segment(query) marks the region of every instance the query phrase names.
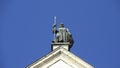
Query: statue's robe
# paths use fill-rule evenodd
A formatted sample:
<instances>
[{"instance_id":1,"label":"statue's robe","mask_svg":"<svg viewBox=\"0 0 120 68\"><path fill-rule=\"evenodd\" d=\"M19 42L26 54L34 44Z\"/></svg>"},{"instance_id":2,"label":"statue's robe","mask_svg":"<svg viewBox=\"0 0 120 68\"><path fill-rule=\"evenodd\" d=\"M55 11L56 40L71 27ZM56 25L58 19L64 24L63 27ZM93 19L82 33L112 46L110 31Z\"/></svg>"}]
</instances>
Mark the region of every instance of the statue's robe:
<instances>
[{"instance_id":1,"label":"statue's robe","mask_svg":"<svg viewBox=\"0 0 120 68\"><path fill-rule=\"evenodd\" d=\"M57 40L60 42L68 42L69 40L70 33L67 28L59 28L56 36L57 36Z\"/></svg>"}]
</instances>

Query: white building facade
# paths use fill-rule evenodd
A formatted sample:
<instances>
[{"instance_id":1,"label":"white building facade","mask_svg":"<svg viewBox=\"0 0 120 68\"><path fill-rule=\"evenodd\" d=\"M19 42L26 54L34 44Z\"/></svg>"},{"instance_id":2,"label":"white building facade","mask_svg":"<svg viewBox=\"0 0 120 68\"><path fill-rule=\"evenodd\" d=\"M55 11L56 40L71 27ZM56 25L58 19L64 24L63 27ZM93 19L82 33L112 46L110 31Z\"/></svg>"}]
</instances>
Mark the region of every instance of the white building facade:
<instances>
[{"instance_id":1,"label":"white building facade","mask_svg":"<svg viewBox=\"0 0 120 68\"><path fill-rule=\"evenodd\" d=\"M69 47L68 43L58 43L60 44L56 43L58 44L52 44L52 51L50 53L36 61L25 68L95 68L89 64L88 63L84 61L80 58L76 56L72 53L69 51Z\"/></svg>"}]
</instances>

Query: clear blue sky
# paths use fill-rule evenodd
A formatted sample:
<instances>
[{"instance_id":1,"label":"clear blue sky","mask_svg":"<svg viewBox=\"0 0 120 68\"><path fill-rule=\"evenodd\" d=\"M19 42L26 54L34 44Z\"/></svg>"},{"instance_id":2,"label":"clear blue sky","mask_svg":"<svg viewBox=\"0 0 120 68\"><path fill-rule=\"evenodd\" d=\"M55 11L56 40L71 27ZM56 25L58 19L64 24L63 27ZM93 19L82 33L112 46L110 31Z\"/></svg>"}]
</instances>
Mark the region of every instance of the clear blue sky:
<instances>
[{"instance_id":1,"label":"clear blue sky","mask_svg":"<svg viewBox=\"0 0 120 68\"><path fill-rule=\"evenodd\" d=\"M23 68L39 58L42 57L47 54L51 51L51 42L53 39L52 28L53 20L53 16L57 16L57 24L60 24L60 22L63 22L67 28L69 28L70 32L71 32L75 41L75 43L71 50L71 52L72 52L79 57L80 57L92 65L96 68L120 68L120 1L118 0L0 0L0 68Z\"/></svg>"}]
</instances>

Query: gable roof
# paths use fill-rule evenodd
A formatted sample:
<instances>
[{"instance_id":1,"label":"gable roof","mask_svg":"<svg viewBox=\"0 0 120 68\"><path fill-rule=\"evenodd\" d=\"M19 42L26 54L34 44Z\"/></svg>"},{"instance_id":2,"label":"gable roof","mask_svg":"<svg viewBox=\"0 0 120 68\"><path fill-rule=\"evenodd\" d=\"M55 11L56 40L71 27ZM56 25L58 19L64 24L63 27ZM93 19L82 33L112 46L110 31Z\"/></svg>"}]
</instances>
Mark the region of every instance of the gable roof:
<instances>
[{"instance_id":1,"label":"gable roof","mask_svg":"<svg viewBox=\"0 0 120 68\"><path fill-rule=\"evenodd\" d=\"M48 68L52 65L61 60L62 61L66 63L72 67L73 68L95 68L78 57L76 56L75 55L64 48L63 47L59 47L57 48L45 56L39 59L27 67L28 68Z\"/></svg>"}]
</instances>

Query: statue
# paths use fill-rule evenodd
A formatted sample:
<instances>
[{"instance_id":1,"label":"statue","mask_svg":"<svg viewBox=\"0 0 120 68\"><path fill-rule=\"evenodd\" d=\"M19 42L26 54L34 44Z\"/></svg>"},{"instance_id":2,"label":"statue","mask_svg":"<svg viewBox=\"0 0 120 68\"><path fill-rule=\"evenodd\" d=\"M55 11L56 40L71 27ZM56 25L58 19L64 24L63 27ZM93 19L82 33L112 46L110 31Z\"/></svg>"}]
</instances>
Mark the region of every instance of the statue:
<instances>
[{"instance_id":1,"label":"statue","mask_svg":"<svg viewBox=\"0 0 120 68\"><path fill-rule=\"evenodd\" d=\"M54 34L54 39L53 43L57 43L61 42L59 43L63 42L61 43L69 42L71 47L72 47L72 46L74 42L71 34L67 28L66 29L63 23L62 22L57 30L56 28L56 23L53 24L53 29L52 30ZM55 19L56 19L56 18L55 17Z\"/></svg>"}]
</instances>

